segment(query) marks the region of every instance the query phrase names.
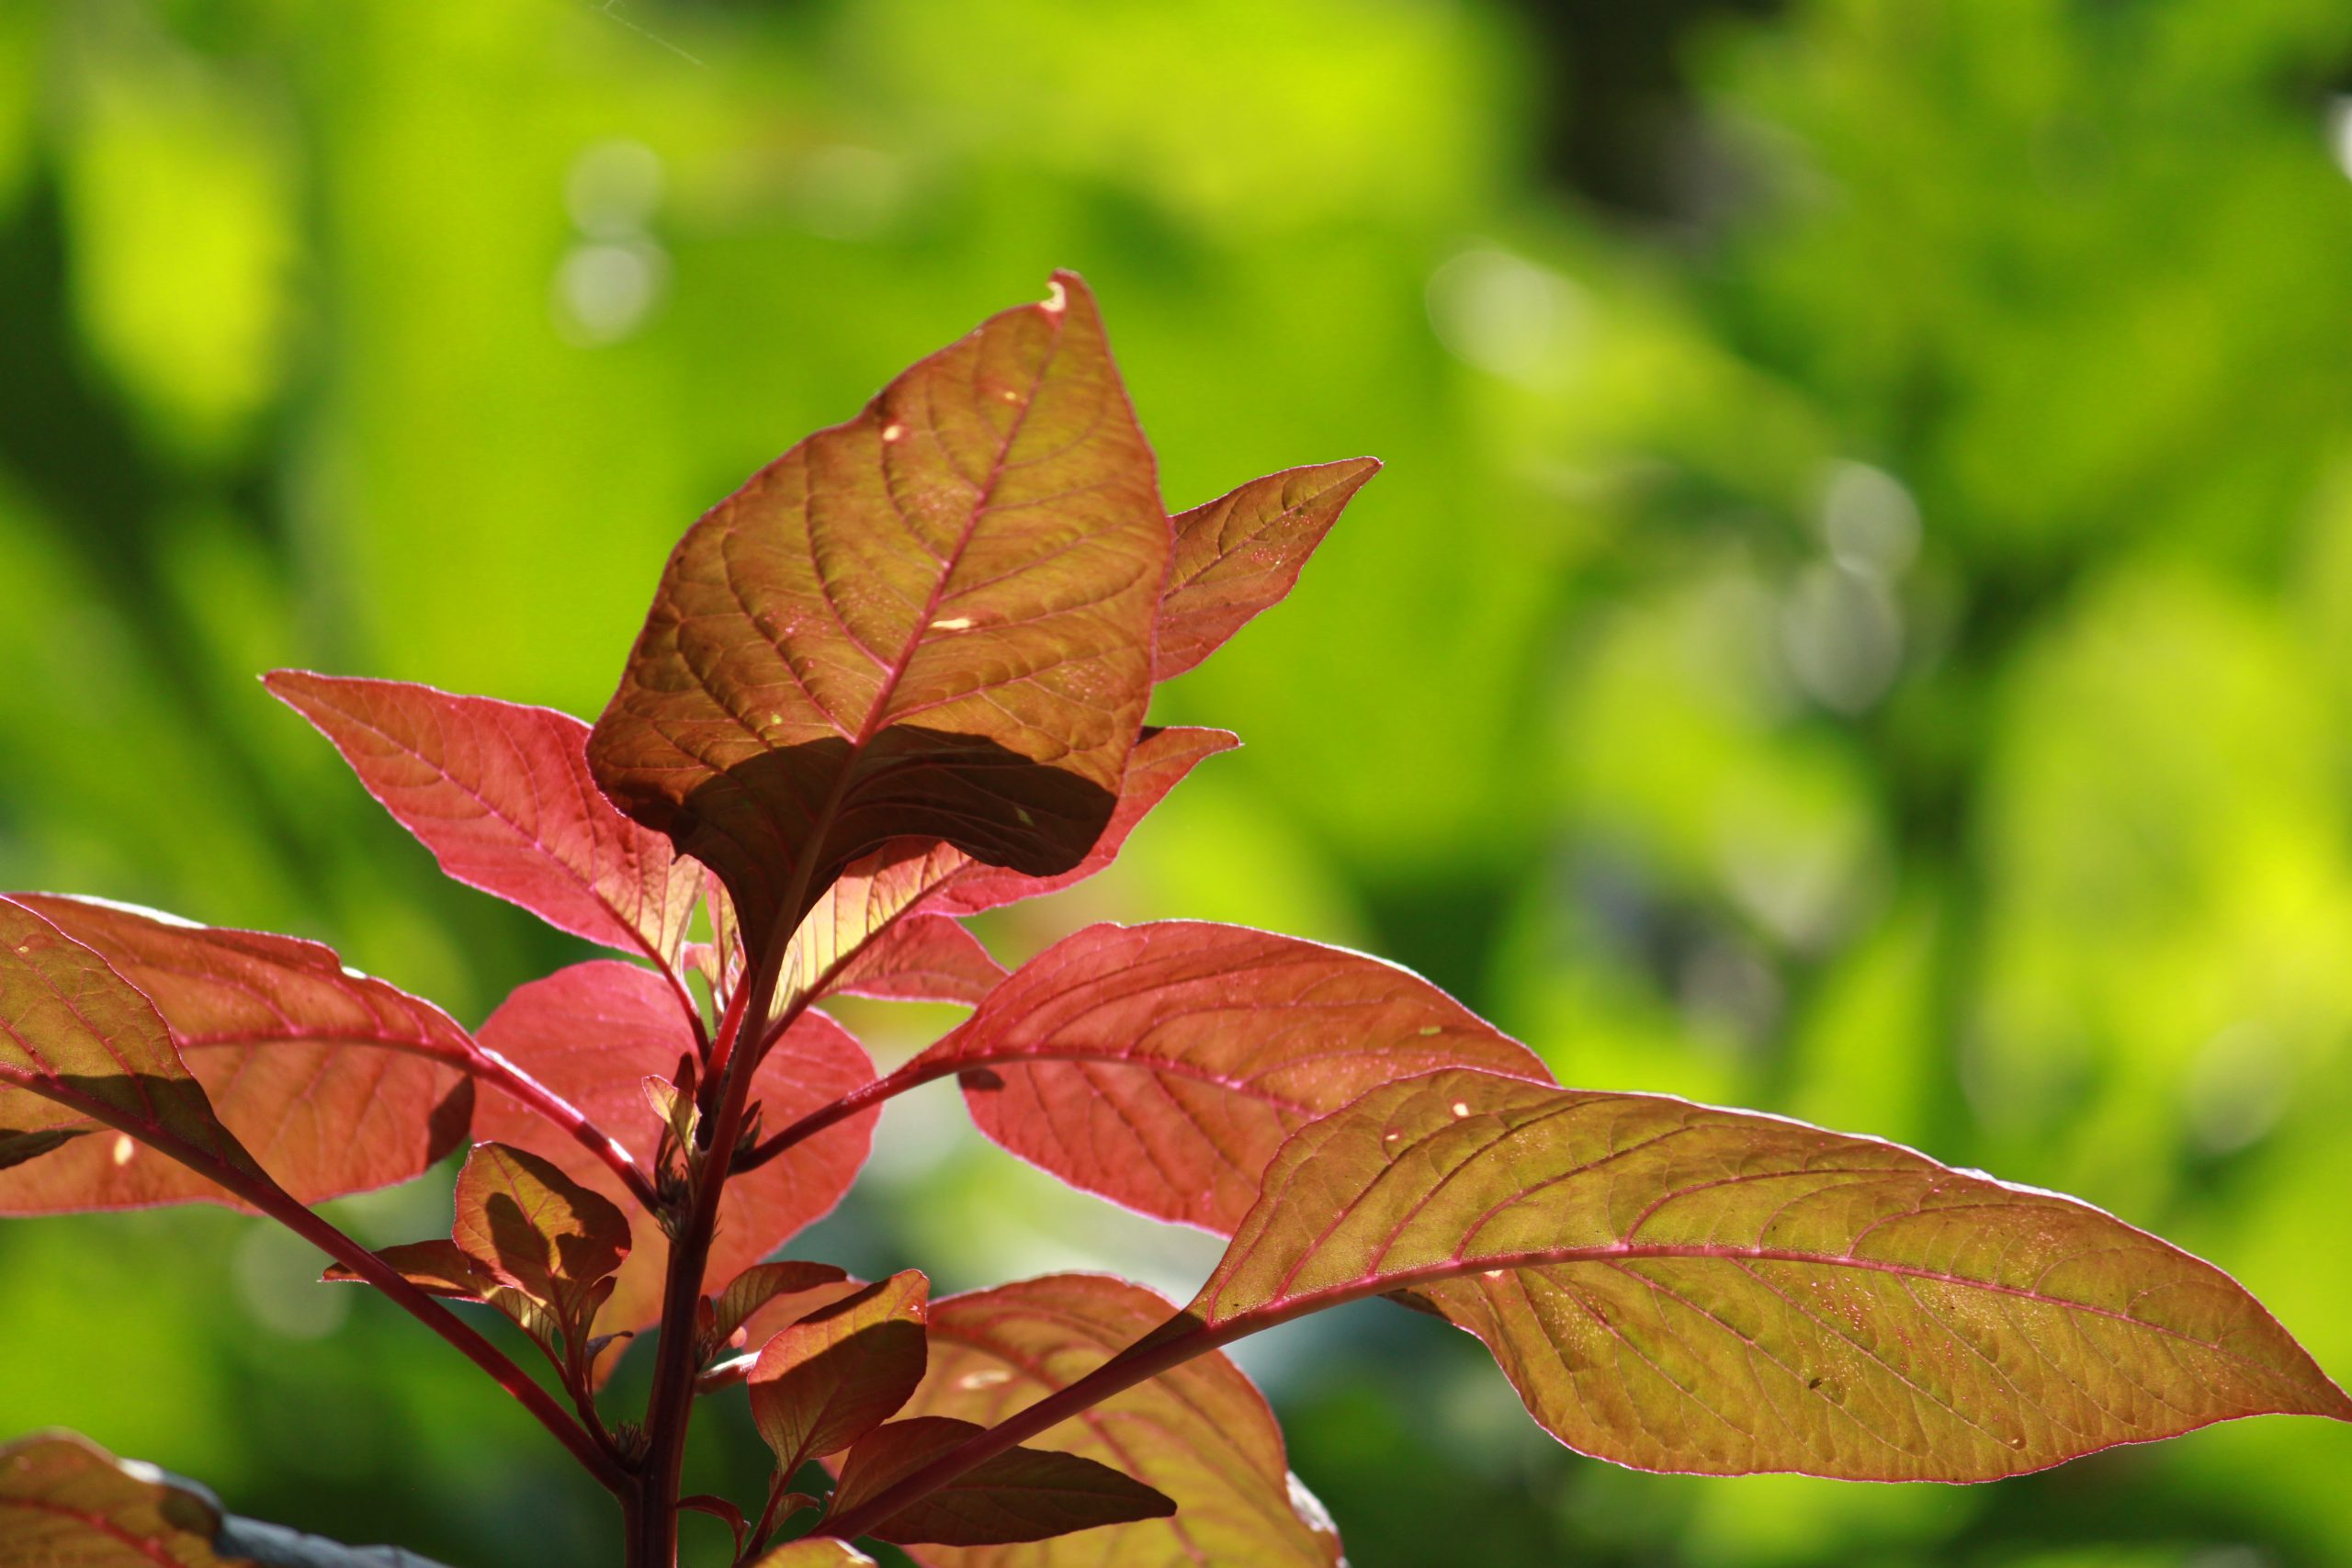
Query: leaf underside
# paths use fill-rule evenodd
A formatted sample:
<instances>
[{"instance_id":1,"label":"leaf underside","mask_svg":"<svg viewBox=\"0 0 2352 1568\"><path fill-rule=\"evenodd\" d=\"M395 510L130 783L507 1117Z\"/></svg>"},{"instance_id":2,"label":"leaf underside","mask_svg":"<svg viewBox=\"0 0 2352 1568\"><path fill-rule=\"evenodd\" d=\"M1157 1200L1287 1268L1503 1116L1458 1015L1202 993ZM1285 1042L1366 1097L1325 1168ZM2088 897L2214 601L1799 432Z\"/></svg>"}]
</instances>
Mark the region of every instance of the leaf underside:
<instances>
[{"instance_id":1,"label":"leaf underside","mask_svg":"<svg viewBox=\"0 0 2352 1568\"><path fill-rule=\"evenodd\" d=\"M264 678L268 690L309 719L343 754L369 793L428 848L449 877L513 902L575 936L667 963L678 951L701 886L700 869L674 853L670 840L623 816L600 793L587 767L588 725L560 712L481 697L454 695L415 683L278 671Z\"/></svg>"},{"instance_id":2,"label":"leaf underside","mask_svg":"<svg viewBox=\"0 0 2352 1568\"><path fill-rule=\"evenodd\" d=\"M1152 1216L1228 1234L1257 1197L1257 1177L1287 1135L1384 1081L1446 1066L1468 1066L1549 1081L1541 1060L1415 975L1360 953L1239 927L1178 920L1134 927L1092 926L1055 945L1000 986L963 1024L918 1058L919 1065L959 1067L974 1120L991 1140L1068 1182Z\"/></svg>"},{"instance_id":3,"label":"leaf underside","mask_svg":"<svg viewBox=\"0 0 2352 1568\"><path fill-rule=\"evenodd\" d=\"M564 1325L585 1325L596 1303L593 1289L616 1272L630 1249L630 1227L625 1210L602 1194L580 1183L553 1162L529 1151L492 1143L474 1146L457 1181L452 1238L460 1250L495 1280L548 1307Z\"/></svg>"},{"instance_id":4,"label":"leaf underside","mask_svg":"<svg viewBox=\"0 0 2352 1568\"><path fill-rule=\"evenodd\" d=\"M780 1473L787 1479L807 1461L841 1451L896 1413L924 1376L928 1280L918 1271L905 1271L809 1313L766 1341L748 1379L752 1415L763 1438L776 1455Z\"/></svg>"},{"instance_id":5,"label":"leaf underside","mask_svg":"<svg viewBox=\"0 0 2352 1568\"><path fill-rule=\"evenodd\" d=\"M998 1545L1043 1540L1103 1526L1169 1516L1176 1506L1158 1491L1102 1464L1070 1453L1015 1447L989 1459L883 1520L868 1533L894 1544ZM832 1512L843 1514L935 1458L979 1435L981 1428L953 1417L925 1416L884 1424L849 1450L832 1502Z\"/></svg>"},{"instance_id":6,"label":"leaf underside","mask_svg":"<svg viewBox=\"0 0 2352 1568\"><path fill-rule=\"evenodd\" d=\"M470 1122L475 1090L463 1065L470 1045L464 1032L436 1008L381 982L346 971L331 948L298 938L202 927L96 900L28 894L11 897L100 957L145 997L168 1027L175 1048L228 1131L281 1187L307 1204L412 1179L461 1144ZM180 1164L106 1135L90 1137L0 1175L0 1213L122 1208L195 1201L233 1202L217 1185Z\"/></svg>"},{"instance_id":7,"label":"leaf underside","mask_svg":"<svg viewBox=\"0 0 2352 1568\"><path fill-rule=\"evenodd\" d=\"M1188 1316L1220 1337L1368 1293L1402 1292L1486 1340L1538 1421L1573 1449L1645 1470L1724 1474L1781 1470L1856 1480L1980 1481L2035 1470L2113 1444L2166 1437L2216 1421L2276 1411L2352 1418L2352 1404L2256 1301L2221 1271L2084 1203L1946 1168L1907 1149L1749 1113L1718 1111L1663 1097L1574 1091L1455 1070L1386 1086L1292 1138L1268 1168L1263 1194Z\"/></svg>"},{"instance_id":8,"label":"leaf underside","mask_svg":"<svg viewBox=\"0 0 2352 1568\"><path fill-rule=\"evenodd\" d=\"M153 1467L128 1464L73 1433L40 1433L0 1446L0 1562L31 1567L54 1564L59 1568L236 1568L247 1560L221 1558L212 1545L222 1517L209 1501L165 1481Z\"/></svg>"},{"instance_id":9,"label":"leaf underside","mask_svg":"<svg viewBox=\"0 0 2352 1568\"><path fill-rule=\"evenodd\" d=\"M572 1103L646 1166L662 1130L641 1089L646 1077L668 1077L695 1042L666 985L642 967L612 959L575 964L518 988L481 1027L480 1039ZM749 1173L729 1180L706 1277L713 1284L731 1279L833 1208L865 1161L876 1113L870 1111L847 1120ZM635 1236L612 1297L598 1318L599 1332L642 1329L659 1320L669 1244L657 1224L629 1200L616 1175L571 1137L495 1089L486 1089L476 1113L476 1135L536 1152L628 1211ZM752 1092L769 1125L783 1125L871 1079L873 1067L861 1046L832 1020L810 1010L774 1043L755 1075Z\"/></svg>"},{"instance_id":10,"label":"leaf underside","mask_svg":"<svg viewBox=\"0 0 2352 1568\"><path fill-rule=\"evenodd\" d=\"M1213 1351L1116 1395L1041 1435L1029 1445L1091 1458L1156 1488L1178 1505L1174 1517L1023 1546L925 1546L914 1554L931 1568L1159 1568L1177 1563L1244 1563L1270 1568L1336 1568L1341 1545L1318 1505L1289 1473L1282 1433L1261 1394L1227 1357ZM902 1415L947 1416L992 1426L1089 1373L1170 1317L1174 1305L1144 1287L1105 1276L1071 1274L1033 1280L940 1300L932 1308L929 1369Z\"/></svg>"},{"instance_id":11,"label":"leaf underside","mask_svg":"<svg viewBox=\"0 0 2352 1568\"><path fill-rule=\"evenodd\" d=\"M1356 458L1290 469L1250 481L1227 495L1172 518L1174 542L1157 632L1155 680L1165 681L1193 668L1254 616L1291 592L1306 560L1358 491L1382 468L1376 458Z\"/></svg>"}]
</instances>

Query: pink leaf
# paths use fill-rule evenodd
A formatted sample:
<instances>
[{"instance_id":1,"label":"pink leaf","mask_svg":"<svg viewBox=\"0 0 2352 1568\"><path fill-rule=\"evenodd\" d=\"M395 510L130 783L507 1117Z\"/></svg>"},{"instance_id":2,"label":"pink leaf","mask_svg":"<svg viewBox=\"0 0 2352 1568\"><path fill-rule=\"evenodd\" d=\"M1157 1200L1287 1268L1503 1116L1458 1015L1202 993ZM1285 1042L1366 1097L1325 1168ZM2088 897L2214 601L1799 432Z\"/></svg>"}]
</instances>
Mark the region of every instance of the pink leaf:
<instances>
[{"instance_id":1,"label":"pink leaf","mask_svg":"<svg viewBox=\"0 0 2352 1568\"><path fill-rule=\"evenodd\" d=\"M1545 1081L1542 1062L1419 976L1363 954L1247 929L1196 921L1125 927L1099 924L1056 944L1000 985L966 1022L910 1065L912 1074L959 1073L976 1122L1003 1147L1072 1184L1153 1216L1228 1232L1256 1199L1259 1175L1286 1135L1381 1083L1442 1066L1472 1066Z\"/></svg>"},{"instance_id":2,"label":"pink leaf","mask_svg":"<svg viewBox=\"0 0 2352 1568\"><path fill-rule=\"evenodd\" d=\"M271 692L311 720L341 751L369 792L432 852L448 876L526 908L561 930L610 947L640 952L665 964L675 956L700 886L699 868L675 855L669 840L628 819L606 800L590 775L586 755L587 724L557 711L445 693L415 683L278 671L265 678Z\"/></svg>"},{"instance_id":3,"label":"pink leaf","mask_svg":"<svg viewBox=\"0 0 2352 1568\"><path fill-rule=\"evenodd\" d=\"M180 1057L209 1094L219 1120L279 1185L306 1204L413 1179L463 1142L475 1093L464 1066L472 1044L463 1031L433 1005L345 968L332 949L297 938L204 927L98 901L44 895L16 895L18 903L95 952L145 997L167 1025ZM0 1213L116 1208L194 1201L233 1202L215 1184L174 1161L130 1154L111 1136L90 1137L0 1175Z\"/></svg>"},{"instance_id":4,"label":"pink leaf","mask_svg":"<svg viewBox=\"0 0 2352 1568\"><path fill-rule=\"evenodd\" d=\"M662 1129L641 1089L646 1076L668 1077L695 1043L661 977L635 964L601 959L577 964L518 988L481 1028L481 1043L514 1061L586 1113L641 1162L649 1164ZM708 1267L710 1278L730 1279L831 1209L854 1179L869 1147L874 1112L866 1111L727 1185ZM618 1179L575 1142L509 1097L486 1089L476 1116L476 1134L544 1155L581 1182L620 1202L629 1213L635 1242L598 1326L605 1331L642 1328L659 1320L668 1242L653 1221L629 1202ZM768 1125L782 1125L869 1080L872 1067L862 1048L833 1021L811 1010L774 1044L755 1076L752 1093Z\"/></svg>"}]
</instances>

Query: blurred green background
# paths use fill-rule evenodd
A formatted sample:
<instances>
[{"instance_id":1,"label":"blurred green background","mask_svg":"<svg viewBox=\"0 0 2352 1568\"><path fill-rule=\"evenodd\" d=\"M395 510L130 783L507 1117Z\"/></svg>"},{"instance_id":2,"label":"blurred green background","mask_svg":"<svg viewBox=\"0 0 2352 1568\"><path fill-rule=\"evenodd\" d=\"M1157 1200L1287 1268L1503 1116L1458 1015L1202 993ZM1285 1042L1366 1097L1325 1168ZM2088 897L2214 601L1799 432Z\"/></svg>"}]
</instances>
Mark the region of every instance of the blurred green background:
<instances>
[{"instance_id":1,"label":"blurred green background","mask_svg":"<svg viewBox=\"0 0 2352 1568\"><path fill-rule=\"evenodd\" d=\"M1566 1080L1768 1107L2083 1195L2233 1269L2341 1377L2352 1364L2352 13L2335 0L16 0L0 6L0 886L72 888L336 942L349 961L481 1018L511 986L576 954L524 914L451 886L251 677L278 663L416 679L594 714L608 694L667 547L693 516L807 429L847 416L892 371L1074 265L1095 284L1177 507L1273 468L1370 451L1389 462L1283 606L1162 695L1162 715L1245 736L1160 810L1112 875L989 928L1008 958L1093 918L1230 918L1366 947L1419 967L1542 1050ZM1246 1347L1357 1563L2274 1568L2352 1562L2352 1430L2271 1419L1975 1490L1647 1477L1577 1458L1540 1434L1469 1339L1374 1304ZM304 1248L223 1213L169 1213L0 1225L0 1432L56 1422L213 1483L239 1510L479 1567L613 1561L608 1505L465 1366L380 1303L314 1285ZM975 1139L944 1086L894 1109L866 1186L795 1253L930 1270L944 1290L1057 1268L1114 1268L1188 1292L1215 1251L1056 1188ZM446 1182L341 1204L345 1223L379 1243L446 1224ZM737 1410L696 1455L701 1483L750 1489L763 1456ZM954 1015L867 1007L856 1020L886 1056Z\"/></svg>"}]
</instances>

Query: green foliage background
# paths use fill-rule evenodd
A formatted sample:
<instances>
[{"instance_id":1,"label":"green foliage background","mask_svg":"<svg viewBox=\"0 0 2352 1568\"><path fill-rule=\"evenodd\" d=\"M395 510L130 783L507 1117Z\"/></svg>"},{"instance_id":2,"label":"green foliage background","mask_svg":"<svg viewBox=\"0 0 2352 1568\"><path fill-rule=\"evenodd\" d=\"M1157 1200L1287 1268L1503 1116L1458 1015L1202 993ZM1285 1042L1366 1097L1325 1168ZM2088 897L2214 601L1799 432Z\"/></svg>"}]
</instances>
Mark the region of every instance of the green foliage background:
<instances>
[{"instance_id":1,"label":"green foliage background","mask_svg":"<svg viewBox=\"0 0 2352 1568\"><path fill-rule=\"evenodd\" d=\"M336 942L349 960L480 1019L511 986L571 955L523 914L447 885L251 675L276 663L395 676L595 712L675 535L757 464L1065 264L1094 282L1178 506L1276 466L1373 452L1389 462L1287 604L1164 696L1165 715L1245 736L1163 808L1111 877L990 929L1009 958L1092 918L1230 918L1367 947L1421 968L1541 1049L1566 1080L1765 1106L2083 1195L2230 1267L2341 1377L2352 1370L2352 323L2351 12L2331 0L1849 0L1650 6L1467 0L23 0L0 7L0 886L73 888ZM1469 1340L1369 1307L1274 1336L1252 1358L1357 1562L2278 1568L2352 1562L2352 1432L2290 1420L2243 1424L1980 1490L1645 1477L1574 1457L1537 1432ZM0 1225L0 1430L57 1423L212 1482L241 1510L473 1564L609 1560L607 1507L535 1428L381 1303L313 1285L304 1249L228 1214L171 1213ZM1214 1250L1068 1194L977 1142L945 1089L896 1110L865 1190L794 1250L968 1286L1053 1268L1113 1268L1188 1292ZM433 1185L343 1204L347 1224L384 1242L446 1223ZM745 1483L760 1451L746 1427L697 1457L706 1484ZM873 1008L858 1019L887 1054L944 1020Z\"/></svg>"}]
</instances>

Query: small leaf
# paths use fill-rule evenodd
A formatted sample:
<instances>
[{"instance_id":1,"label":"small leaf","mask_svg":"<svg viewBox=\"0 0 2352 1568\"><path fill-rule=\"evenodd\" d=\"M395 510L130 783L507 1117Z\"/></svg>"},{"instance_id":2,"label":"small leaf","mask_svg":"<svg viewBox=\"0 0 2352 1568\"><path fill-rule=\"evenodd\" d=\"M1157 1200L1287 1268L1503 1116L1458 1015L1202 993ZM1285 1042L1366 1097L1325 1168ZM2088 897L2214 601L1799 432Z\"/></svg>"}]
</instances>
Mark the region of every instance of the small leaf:
<instances>
[{"instance_id":1,"label":"small leaf","mask_svg":"<svg viewBox=\"0 0 2352 1568\"><path fill-rule=\"evenodd\" d=\"M974 1120L991 1140L1073 1185L1157 1217L1227 1233L1256 1199L1258 1174L1290 1133L1385 1081L1445 1066L1470 1066L1544 1081L1548 1077L1538 1058L1415 975L1362 954L1243 928L1196 922L1091 926L1048 949L997 987L967 1021L918 1058L915 1068L960 1071Z\"/></svg>"},{"instance_id":2,"label":"small leaf","mask_svg":"<svg viewBox=\"0 0 2352 1568\"><path fill-rule=\"evenodd\" d=\"M786 1260L755 1265L738 1275L712 1301L712 1314L705 1331L715 1350L733 1339L739 1330L746 1330L748 1342L762 1343L803 1316L867 1288L837 1267L819 1263Z\"/></svg>"},{"instance_id":3,"label":"small leaf","mask_svg":"<svg viewBox=\"0 0 2352 1568\"><path fill-rule=\"evenodd\" d=\"M1110 1463L1163 1492L1178 1505L1175 1517L1017 1553L991 1547L935 1547L922 1554L933 1568L1159 1568L1169 1563L1228 1562L1272 1568L1335 1568L1341 1561L1340 1541L1320 1507L1288 1472L1283 1438L1261 1394L1227 1357L1212 1351L1103 1401L1034 1439L1035 1445ZM1170 1318L1176 1307L1148 1289L1102 1275L1056 1275L944 1299L931 1307L929 1371L902 1415L951 1416L991 1427L1092 1371Z\"/></svg>"},{"instance_id":4,"label":"small leaf","mask_svg":"<svg viewBox=\"0 0 2352 1568\"><path fill-rule=\"evenodd\" d=\"M223 1520L212 1501L170 1483L152 1466L119 1460L75 1434L49 1431L0 1445L0 1562L33 1568L232 1568L250 1560L219 1556L213 1544Z\"/></svg>"},{"instance_id":5,"label":"small leaf","mask_svg":"<svg viewBox=\"0 0 2352 1568\"><path fill-rule=\"evenodd\" d=\"M779 1473L789 1478L805 1461L843 1450L896 1413L924 1376L928 1280L910 1269L810 1313L766 1341L749 1377L751 1408L762 1436L777 1457Z\"/></svg>"},{"instance_id":6,"label":"small leaf","mask_svg":"<svg viewBox=\"0 0 2352 1568\"><path fill-rule=\"evenodd\" d=\"M449 1299L482 1301L496 1285L496 1280L452 1240L436 1238L378 1248L376 1256L424 1292ZM322 1275L322 1282L363 1282L363 1278L343 1262L331 1263Z\"/></svg>"},{"instance_id":7,"label":"small leaf","mask_svg":"<svg viewBox=\"0 0 2352 1568\"><path fill-rule=\"evenodd\" d=\"M778 1546L756 1560L752 1568L873 1568L876 1561L845 1542L829 1538L808 1538Z\"/></svg>"},{"instance_id":8,"label":"small leaf","mask_svg":"<svg viewBox=\"0 0 2352 1568\"><path fill-rule=\"evenodd\" d=\"M866 1533L895 1544L989 1545L1035 1541L1104 1526L1170 1516L1177 1506L1168 1496L1107 1466L1068 1453L1017 1447L990 1458L885 1518ZM852 1447L843 1464L831 1511L841 1516L982 1432L978 1425L947 1417L925 1416L884 1424Z\"/></svg>"},{"instance_id":9,"label":"small leaf","mask_svg":"<svg viewBox=\"0 0 2352 1568\"><path fill-rule=\"evenodd\" d=\"M475 1089L464 1067L472 1042L441 1010L380 981L353 973L323 944L290 937L196 926L168 916L89 899L26 893L13 898L91 951L144 995L167 1025L180 1058L207 1092L220 1122L282 1188L307 1204L416 1178L463 1142L470 1120ZM229 1201L215 1184L171 1160L120 1157L114 1139L97 1138L0 1179L0 1212L17 1213Z\"/></svg>"},{"instance_id":10,"label":"small leaf","mask_svg":"<svg viewBox=\"0 0 2352 1568\"><path fill-rule=\"evenodd\" d=\"M587 724L554 710L449 694L409 682L277 671L264 679L271 692L304 716L338 748L371 795L429 849L448 876L518 905L573 935L668 963L677 952L700 888L700 868L676 856L668 840L628 820L602 795L587 769Z\"/></svg>"},{"instance_id":11,"label":"small leaf","mask_svg":"<svg viewBox=\"0 0 2352 1568\"><path fill-rule=\"evenodd\" d=\"M1646 1470L1721 1474L1788 1470L1846 1479L1980 1481L2037 1470L2097 1450L2260 1413L2305 1413L2352 1420L2352 1404L2256 1301L2221 1271L2086 1204L1944 1168L1906 1148L1656 1096L1577 1092L1475 1072L1452 1070L1388 1085L1299 1133L1282 1148L1223 1262L1171 1333L1205 1333L1214 1342L1365 1294L1404 1291L1486 1341L1540 1423L1577 1450Z\"/></svg>"},{"instance_id":12,"label":"small leaf","mask_svg":"<svg viewBox=\"0 0 2352 1568\"><path fill-rule=\"evenodd\" d=\"M1107 824L1149 694L1152 626L1170 542L1152 459L1112 362L1093 299L1075 276L1058 274L1049 301L1008 311L894 379L857 418L804 440L695 524L672 557L621 683L588 744L595 776L620 807L720 874L758 955L788 935L840 868L899 836L939 839L977 858L1046 876L1078 865Z\"/></svg>"},{"instance_id":13,"label":"small leaf","mask_svg":"<svg viewBox=\"0 0 2352 1568\"><path fill-rule=\"evenodd\" d=\"M1158 626L1155 679L1163 682L1192 669L1232 637L1243 624L1290 593L1306 562L1356 492L1382 468L1376 459L1359 458L1295 468L1252 480L1228 494L1173 518L1174 545Z\"/></svg>"},{"instance_id":14,"label":"small leaf","mask_svg":"<svg viewBox=\"0 0 2352 1568\"><path fill-rule=\"evenodd\" d=\"M108 966L105 959L18 901L0 897L0 1128L15 1137L83 1129L100 1122L116 1130L112 1135L84 1139L0 1175L0 1190L20 1184L40 1191L60 1161L72 1161L82 1148L97 1147L119 1168L141 1159L162 1164L132 1137L163 1146L180 1161L265 1183L268 1179L214 1112L203 1089L183 1064L165 1025L147 998Z\"/></svg>"},{"instance_id":15,"label":"small leaf","mask_svg":"<svg viewBox=\"0 0 2352 1568\"><path fill-rule=\"evenodd\" d=\"M650 1160L662 1130L643 1097L643 1078L671 1074L694 1040L662 979L642 967L611 959L576 964L518 988L481 1027L481 1042L513 1060L588 1115L641 1162ZM711 1281L732 1279L831 1210L852 1183L868 1151L876 1112L867 1111L727 1184L707 1268ZM649 1327L660 1315L669 1243L652 1218L636 1208L613 1173L570 1137L494 1088L484 1091L476 1117L476 1133L549 1158L580 1182L623 1204L636 1235L599 1327L606 1331ZM755 1074L752 1093L769 1124L784 1125L870 1080L872 1065L854 1038L828 1017L807 1011L771 1048Z\"/></svg>"},{"instance_id":16,"label":"small leaf","mask_svg":"<svg viewBox=\"0 0 2352 1568\"><path fill-rule=\"evenodd\" d=\"M630 1248L630 1229L623 1211L605 1196L582 1186L552 1162L530 1152L492 1143L476 1145L457 1179L454 1242L494 1280L548 1308L568 1332L586 1325L593 1316L594 1287L617 1270Z\"/></svg>"}]
</instances>

